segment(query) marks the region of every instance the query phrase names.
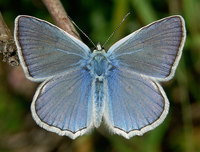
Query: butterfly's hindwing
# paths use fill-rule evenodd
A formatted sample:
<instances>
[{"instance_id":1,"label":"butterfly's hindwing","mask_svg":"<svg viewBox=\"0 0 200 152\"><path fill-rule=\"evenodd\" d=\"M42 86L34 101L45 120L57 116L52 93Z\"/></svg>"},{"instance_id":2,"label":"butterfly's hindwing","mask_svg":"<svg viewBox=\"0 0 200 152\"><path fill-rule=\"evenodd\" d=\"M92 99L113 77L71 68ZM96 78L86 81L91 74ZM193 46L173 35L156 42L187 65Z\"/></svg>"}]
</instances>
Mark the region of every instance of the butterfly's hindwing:
<instances>
[{"instance_id":1,"label":"butterfly's hindwing","mask_svg":"<svg viewBox=\"0 0 200 152\"><path fill-rule=\"evenodd\" d=\"M119 70L115 69L110 75L107 80L108 98L105 105L105 112L104 116L109 128L115 133L120 134L125 137L129 138L135 135L141 135L146 132L154 128L160 124L164 119L168 113L169 103L167 98L161 86L156 82L137 74L131 73L125 70Z\"/></svg>"},{"instance_id":2,"label":"butterfly's hindwing","mask_svg":"<svg viewBox=\"0 0 200 152\"><path fill-rule=\"evenodd\" d=\"M50 131L56 132L61 135L66 135L72 137L70 138L75 138L80 135L86 132L93 127L92 118L93 112L92 108L93 103L91 95L91 85L92 80L90 74L86 71L81 70L77 71L74 71L67 74L55 77L42 83L38 89L34 97L31 108L33 117L38 124L42 127Z\"/></svg>"}]
</instances>

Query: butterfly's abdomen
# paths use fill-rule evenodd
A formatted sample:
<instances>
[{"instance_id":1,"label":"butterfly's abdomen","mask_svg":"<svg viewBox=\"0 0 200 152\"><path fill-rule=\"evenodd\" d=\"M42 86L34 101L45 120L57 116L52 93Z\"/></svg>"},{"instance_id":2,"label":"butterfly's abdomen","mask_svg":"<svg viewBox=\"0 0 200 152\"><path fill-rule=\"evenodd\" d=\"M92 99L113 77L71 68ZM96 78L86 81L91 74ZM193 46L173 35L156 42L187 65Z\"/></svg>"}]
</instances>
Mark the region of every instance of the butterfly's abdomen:
<instances>
[{"instance_id":1,"label":"butterfly's abdomen","mask_svg":"<svg viewBox=\"0 0 200 152\"><path fill-rule=\"evenodd\" d=\"M97 126L97 129L100 125L102 121L103 112L105 101L104 86L104 84L105 86L104 81L100 81L99 79L95 79L94 82L94 113L95 111L94 117L95 115L94 124L96 128Z\"/></svg>"}]
</instances>

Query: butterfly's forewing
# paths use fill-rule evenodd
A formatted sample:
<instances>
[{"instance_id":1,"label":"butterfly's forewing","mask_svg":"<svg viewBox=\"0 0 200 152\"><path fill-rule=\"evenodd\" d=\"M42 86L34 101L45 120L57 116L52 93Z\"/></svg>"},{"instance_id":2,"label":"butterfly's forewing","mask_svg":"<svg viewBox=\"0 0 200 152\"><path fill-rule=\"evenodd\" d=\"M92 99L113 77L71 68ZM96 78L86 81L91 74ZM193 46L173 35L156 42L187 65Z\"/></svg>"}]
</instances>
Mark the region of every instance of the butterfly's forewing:
<instances>
[{"instance_id":1,"label":"butterfly's forewing","mask_svg":"<svg viewBox=\"0 0 200 152\"><path fill-rule=\"evenodd\" d=\"M141 135L146 132L153 129L161 123L165 118L168 112L169 107L169 103L167 98L161 86L156 82L154 82L144 77L137 74L131 73L125 70L119 70L115 69L108 77L107 82L108 99L105 103L105 114L104 116L106 123L110 129L110 130L127 138L129 138L135 135Z\"/></svg>"},{"instance_id":2,"label":"butterfly's forewing","mask_svg":"<svg viewBox=\"0 0 200 152\"><path fill-rule=\"evenodd\" d=\"M72 69L78 69L83 66L89 57L90 50L87 46L77 39L67 33L61 29L47 22L33 17L27 16L18 16L15 21L15 32L14 37L17 45L19 58L20 58L21 64L27 77L28 78L34 81L41 81L47 78L63 72L69 71Z\"/></svg>"},{"instance_id":3,"label":"butterfly's forewing","mask_svg":"<svg viewBox=\"0 0 200 152\"><path fill-rule=\"evenodd\" d=\"M83 134L89 130L92 126L92 111L91 82L92 82L90 74L84 70L70 72L65 75L58 76L46 81L41 84L36 93L33 100L31 107L33 117L39 125L47 130L58 133L60 135L66 135L74 139L75 138Z\"/></svg>"},{"instance_id":4,"label":"butterfly's forewing","mask_svg":"<svg viewBox=\"0 0 200 152\"><path fill-rule=\"evenodd\" d=\"M180 16L171 16L152 23L152 24L146 26L131 34L119 41L110 48L107 53L108 57L115 66L119 68L124 68L152 77L157 80L164 81L172 78L182 53L182 49L184 44L186 35L185 28L184 19Z\"/></svg>"}]
</instances>

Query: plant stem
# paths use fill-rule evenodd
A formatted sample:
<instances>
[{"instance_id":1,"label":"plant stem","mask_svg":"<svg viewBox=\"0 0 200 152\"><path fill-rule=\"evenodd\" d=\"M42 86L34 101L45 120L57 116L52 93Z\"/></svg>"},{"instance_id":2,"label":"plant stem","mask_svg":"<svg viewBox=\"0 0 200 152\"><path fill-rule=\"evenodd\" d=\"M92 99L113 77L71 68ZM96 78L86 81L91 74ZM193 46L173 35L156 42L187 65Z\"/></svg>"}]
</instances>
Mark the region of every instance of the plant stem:
<instances>
[{"instance_id":1,"label":"plant stem","mask_svg":"<svg viewBox=\"0 0 200 152\"><path fill-rule=\"evenodd\" d=\"M63 6L60 1L61 0L42 0L43 4L44 3L52 17L53 17L53 19L57 26L61 28L68 33L73 36L79 39L80 39L80 37L78 33L71 22Z\"/></svg>"}]
</instances>

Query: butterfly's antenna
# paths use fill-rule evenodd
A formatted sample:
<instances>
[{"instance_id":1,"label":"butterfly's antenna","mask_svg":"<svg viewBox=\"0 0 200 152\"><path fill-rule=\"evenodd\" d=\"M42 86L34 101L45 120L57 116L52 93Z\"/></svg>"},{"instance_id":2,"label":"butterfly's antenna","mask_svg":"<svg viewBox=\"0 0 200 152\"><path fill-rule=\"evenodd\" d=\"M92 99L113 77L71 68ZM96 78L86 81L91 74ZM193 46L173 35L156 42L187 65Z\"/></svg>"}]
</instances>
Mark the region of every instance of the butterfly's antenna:
<instances>
[{"instance_id":1,"label":"butterfly's antenna","mask_svg":"<svg viewBox=\"0 0 200 152\"><path fill-rule=\"evenodd\" d=\"M96 46L90 38L77 26L79 25L75 25L77 24L67 15L70 20L75 27L89 40L94 46L96 49Z\"/></svg>"},{"instance_id":2,"label":"butterfly's antenna","mask_svg":"<svg viewBox=\"0 0 200 152\"><path fill-rule=\"evenodd\" d=\"M103 45L102 47L106 46L105 45L110 39L119 28L121 25L125 20L130 13L130 12L126 14L124 18L123 18L121 22L118 26L112 33Z\"/></svg>"}]
</instances>

